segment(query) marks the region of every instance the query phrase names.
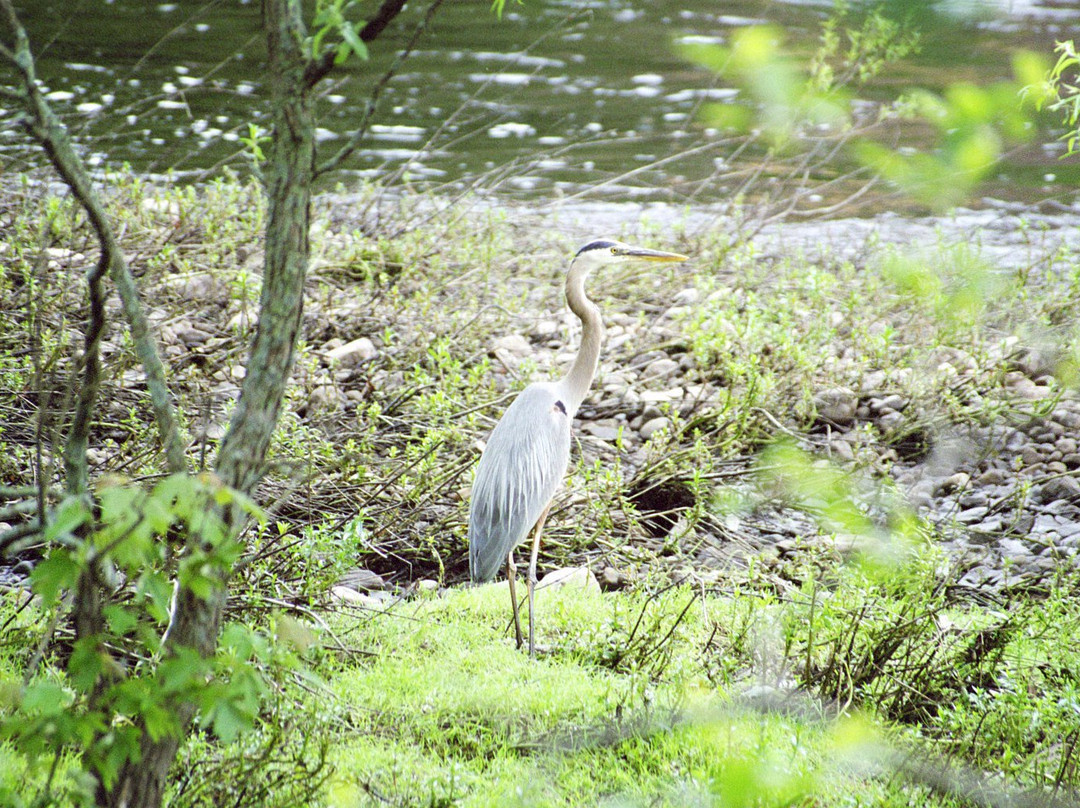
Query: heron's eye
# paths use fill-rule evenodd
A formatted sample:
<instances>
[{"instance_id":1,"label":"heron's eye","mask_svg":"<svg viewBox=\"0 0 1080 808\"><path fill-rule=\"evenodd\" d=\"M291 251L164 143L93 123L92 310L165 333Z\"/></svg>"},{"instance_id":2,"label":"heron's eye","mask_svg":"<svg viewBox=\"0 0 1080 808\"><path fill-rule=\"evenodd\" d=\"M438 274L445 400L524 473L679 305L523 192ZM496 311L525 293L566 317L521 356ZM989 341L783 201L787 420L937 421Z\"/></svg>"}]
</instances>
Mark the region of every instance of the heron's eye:
<instances>
[{"instance_id":1,"label":"heron's eye","mask_svg":"<svg viewBox=\"0 0 1080 808\"><path fill-rule=\"evenodd\" d=\"M618 255L618 248L614 247L611 248L611 253L614 255Z\"/></svg>"}]
</instances>

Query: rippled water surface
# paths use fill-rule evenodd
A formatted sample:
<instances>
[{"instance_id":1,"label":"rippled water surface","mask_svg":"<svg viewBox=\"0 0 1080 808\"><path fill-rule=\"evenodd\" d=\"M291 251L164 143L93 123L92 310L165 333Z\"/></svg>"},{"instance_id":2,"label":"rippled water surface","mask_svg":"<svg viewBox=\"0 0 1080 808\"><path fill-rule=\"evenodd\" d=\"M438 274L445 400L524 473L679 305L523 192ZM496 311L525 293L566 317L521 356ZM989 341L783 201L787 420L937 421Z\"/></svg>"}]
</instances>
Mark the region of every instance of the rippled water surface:
<instances>
[{"instance_id":1,"label":"rippled water surface","mask_svg":"<svg viewBox=\"0 0 1080 808\"><path fill-rule=\"evenodd\" d=\"M416 51L387 84L363 148L347 163L345 176L394 176L397 181L454 188L481 180L486 187L531 198L573 195L585 190L611 198L709 202L730 190L714 178L728 155L696 113L702 101L731 99L735 91L680 55L682 43L725 43L735 27L770 21L782 27L796 52L809 53L832 3L687 0L683 2L510 2L501 21L492 16L487 0L453 0L444 4ZM140 171L199 173L236 159L251 125L265 121L264 57L257 2L147 3L136 0L38 0L23 7L50 98L101 165L128 161ZM1009 53L1020 46L1050 54L1055 40L1074 36L1080 17L1077 1L909 2L902 8L924 29L922 52L889 70L865 94L880 101L914 85L936 89L958 79L986 83L1011 76ZM323 154L331 154L361 117L364 102L424 13L424 6L411 4L382 38L371 45L371 62L354 62L324 88L319 135ZM1022 199L1048 195L1076 179L1059 159L1060 147L1052 144L1011 154L990 193ZM8 112L2 134L7 156L19 155L19 141Z\"/></svg>"}]
</instances>

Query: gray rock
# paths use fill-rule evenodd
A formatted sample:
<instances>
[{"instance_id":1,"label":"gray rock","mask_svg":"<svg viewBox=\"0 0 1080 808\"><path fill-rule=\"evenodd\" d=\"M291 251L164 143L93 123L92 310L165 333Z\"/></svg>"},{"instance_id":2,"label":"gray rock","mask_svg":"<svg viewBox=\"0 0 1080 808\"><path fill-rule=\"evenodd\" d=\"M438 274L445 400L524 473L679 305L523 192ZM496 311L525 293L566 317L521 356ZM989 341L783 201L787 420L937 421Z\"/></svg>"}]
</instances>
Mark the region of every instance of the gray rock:
<instances>
[{"instance_id":1,"label":"gray rock","mask_svg":"<svg viewBox=\"0 0 1080 808\"><path fill-rule=\"evenodd\" d=\"M858 397L851 389L844 387L835 387L818 392L814 397L813 402L819 418L826 422L842 426L849 425L853 422L858 404Z\"/></svg>"},{"instance_id":2,"label":"gray rock","mask_svg":"<svg viewBox=\"0 0 1080 808\"><path fill-rule=\"evenodd\" d=\"M376 598L370 595L361 593L347 586L336 585L331 588L330 594L332 598L337 601L358 606L362 608L380 610L384 608L385 604L382 600Z\"/></svg>"},{"instance_id":3,"label":"gray rock","mask_svg":"<svg viewBox=\"0 0 1080 808\"><path fill-rule=\"evenodd\" d=\"M829 448L834 458L842 462L854 462L854 451L850 443L841 439L830 441Z\"/></svg>"},{"instance_id":4,"label":"gray rock","mask_svg":"<svg viewBox=\"0 0 1080 808\"><path fill-rule=\"evenodd\" d=\"M891 394L881 399L881 405L883 410L901 411L906 408L908 404L908 400L899 394Z\"/></svg>"},{"instance_id":5,"label":"gray rock","mask_svg":"<svg viewBox=\"0 0 1080 808\"><path fill-rule=\"evenodd\" d=\"M673 304L680 306L690 306L696 304L700 299L700 291L692 286L681 290L674 295Z\"/></svg>"},{"instance_id":6,"label":"gray rock","mask_svg":"<svg viewBox=\"0 0 1080 808\"><path fill-rule=\"evenodd\" d=\"M493 345L493 349L505 351L513 356L521 358L531 355L533 351L531 344L525 336L518 334L511 334L497 338Z\"/></svg>"},{"instance_id":7,"label":"gray rock","mask_svg":"<svg viewBox=\"0 0 1080 808\"><path fill-rule=\"evenodd\" d=\"M906 422L905 416L901 412L890 411L883 412L877 420L878 426L886 433L893 433L899 430Z\"/></svg>"},{"instance_id":8,"label":"gray rock","mask_svg":"<svg viewBox=\"0 0 1080 808\"><path fill-rule=\"evenodd\" d=\"M387 589L387 584L381 576L374 572L363 568L354 568L344 573L339 580L338 584L349 587L357 591L381 591Z\"/></svg>"},{"instance_id":9,"label":"gray rock","mask_svg":"<svg viewBox=\"0 0 1080 808\"><path fill-rule=\"evenodd\" d=\"M342 397L338 390L333 384L326 383L315 386L311 391L308 398L308 410L316 412L323 412L333 410L338 408L342 401Z\"/></svg>"},{"instance_id":10,"label":"gray rock","mask_svg":"<svg viewBox=\"0 0 1080 808\"><path fill-rule=\"evenodd\" d=\"M970 482L970 475L964 472L957 472L939 481L935 489L935 493L940 496L946 494L959 490L966 489Z\"/></svg>"},{"instance_id":11,"label":"gray rock","mask_svg":"<svg viewBox=\"0 0 1080 808\"><path fill-rule=\"evenodd\" d=\"M552 591L561 588L567 588L580 589L586 591L600 591L600 586L594 574L586 567L577 567L573 568L564 568L552 571L543 577L535 586L538 593L542 590Z\"/></svg>"},{"instance_id":12,"label":"gray rock","mask_svg":"<svg viewBox=\"0 0 1080 808\"><path fill-rule=\"evenodd\" d=\"M998 543L998 547L1004 555L1012 559L1028 559L1033 555L1030 549L1022 541L1011 538L1002 538Z\"/></svg>"},{"instance_id":13,"label":"gray rock","mask_svg":"<svg viewBox=\"0 0 1080 808\"><path fill-rule=\"evenodd\" d=\"M645 380L656 379L661 379L671 375L679 369L679 363L667 357L663 358L654 360L647 365L643 371L643 376Z\"/></svg>"},{"instance_id":14,"label":"gray rock","mask_svg":"<svg viewBox=\"0 0 1080 808\"><path fill-rule=\"evenodd\" d=\"M643 424L639 431L642 438L646 440L650 439L656 432L668 429L671 424L670 419L662 416L661 417L653 418Z\"/></svg>"},{"instance_id":15,"label":"gray rock","mask_svg":"<svg viewBox=\"0 0 1080 808\"><path fill-rule=\"evenodd\" d=\"M971 525L982 521L986 516L988 512L988 507L974 507L961 511L956 517L956 521L965 524Z\"/></svg>"},{"instance_id":16,"label":"gray rock","mask_svg":"<svg viewBox=\"0 0 1080 808\"><path fill-rule=\"evenodd\" d=\"M1008 478L1005 472L996 468L992 468L986 470L976 478L975 482L979 487L988 486L1001 485L1005 483Z\"/></svg>"},{"instance_id":17,"label":"gray rock","mask_svg":"<svg viewBox=\"0 0 1080 808\"><path fill-rule=\"evenodd\" d=\"M1041 447L1032 445L1027 445L1020 451L1020 456L1025 466L1032 466L1043 461L1043 453Z\"/></svg>"},{"instance_id":18,"label":"gray rock","mask_svg":"<svg viewBox=\"0 0 1080 808\"><path fill-rule=\"evenodd\" d=\"M557 333L559 329L559 323L553 320L541 320L534 326L533 333L537 336L545 339L551 337Z\"/></svg>"},{"instance_id":19,"label":"gray rock","mask_svg":"<svg viewBox=\"0 0 1080 808\"><path fill-rule=\"evenodd\" d=\"M360 337L326 351L327 358L348 367L352 367L377 356L378 352L372 340L367 337Z\"/></svg>"},{"instance_id":20,"label":"gray rock","mask_svg":"<svg viewBox=\"0 0 1080 808\"><path fill-rule=\"evenodd\" d=\"M606 591L622 589L627 584L627 576L622 572L611 566L606 566L602 572L599 581L600 588Z\"/></svg>"},{"instance_id":21,"label":"gray rock","mask_svg":"<svg viewBox=\"0 0 1080 808\"><path fill-rule=\"evenodd\" d=\"M966 493L958 499L958 504L963 508L967 508L988 505L990 500L988 494L982 490L974 490Z\"/></svg>"},{"instance_id":22,"label":"gray rock","mask_svg":"<svg viewBox=\"0 0 1080 808\"><path fill-rule=\"evenodd\" d=\"M994 534L1002 532L1004 525L1004 518L1000 515L992 515L987 517L977 524L972 528L981 532Z\"/></svg>"},{"instance_id":23,"label":"gray rock","mask_svg":"<svg viewBox=\"0 0 1080 808\"><path fill-rule=\"evenodd\" d=\"M869 394L879 390L885 384L887 377L885 371L879 370L875 370L864 374L860 382L860 389L865 394Z\"/></svg>"},{"instance_id":24,"label":"gray rock","mask_svg":"<svg viewBox=\"0 0 1080 808\"><path fill-rule=\"evenodd\" d=\"M594 437L607 442L614 442L618 437L619 431L613 419L604 419L601 421L593 421L587 422L582 425L582 431Z\"/></svg>"},{"instance_id":25,"label":"gray rock","mask_svg":"<svg viewBox=\"0 0 1080 808\"><path fill-rule=\"evenodd\" d=\"M1041 486L1041 502L1057 501L1074 502L1080 501L1080 485L1075 478L1066 476L1047 479Z\"/></svg>"}]
</instances>

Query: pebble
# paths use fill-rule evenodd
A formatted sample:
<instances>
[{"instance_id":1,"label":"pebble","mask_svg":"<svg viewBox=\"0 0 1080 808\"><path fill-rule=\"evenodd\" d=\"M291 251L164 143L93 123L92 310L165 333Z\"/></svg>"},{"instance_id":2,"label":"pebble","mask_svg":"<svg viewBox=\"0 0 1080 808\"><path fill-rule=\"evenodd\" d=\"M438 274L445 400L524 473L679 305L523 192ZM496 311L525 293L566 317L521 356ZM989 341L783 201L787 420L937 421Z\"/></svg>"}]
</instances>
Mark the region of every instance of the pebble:
<instances>
[{"instance_id":1,"label":"pebble","mask_svg":"<svg viewBox=\"0 0 1080 808\"><path fill-rule=\"evenodd\" d=\"M653 418L642 424L639 431L640 435L644 440L648 440L657 432L668 429L671 424L670 419L662 416Z\"/></svg>"},{"instance_id":2,"label":"pebble","mask_svg":"<svg viewBox=\"0 0 1080 808\"><path fill-rule=\"evenodd\" d=\"M607 423L615 424L614 419L604 419L601 421L593 421L587 422L582 425L582 431L594 437L607 442L614 442L618 438L619 432L617 427Z\"/></svg>"},{"instance_id":3,"label":"pebble","mask_svg":"<svg viewBox=\"0 0 1080 808\"><path fill-rule=\"evenodd\" d=\"M1051 478L1045 481L1041 486L1040 501L1047 502L1054 500L1063 500L1069 502L1075 502L1080 501L1080 485L1075 478L1066 476Z\"/></svg>"},{"instance_id":4,"label":"pebble","mask_svg":"<svg viewBox=\"0 0 1080 808\"><path fill-rule=\"evenodd\" d=\"M1025 466L1032 466L1039 463L1043 460L1043 455L1041 450L1038 446L1027 445L1021 451L1020 456Z\"/></svg>"},{"instance_id":5,"label":"pebble","mask_svg":"<svg viewBox=\"0 0 1080 808\"><path fill-rule=\"evenodd\" d=\"M380 591L388 589L384 579L375 572L362 568L355 568L344 572L337 584L349 587L357 591Z\"/></svg>"},{"instance_id":6,"label":"pebble","mask_svg":"<svg viewBox=\"0 0 1080 808\"><path fill-rule=\"evenodd\" d=\"M854 462L854 451L852 445L847 441L840 439L835 439L830 442L829 449L834 458L842 462Z\"/></svg>"},{"instance_id":7,"label":"pebble","mask_svg":"<svg viewBox=\"0 0 1080 808\"><path fill-rule=\"evenodd\" d=\"M373 359L378 354L378 350L370 338L366 337L360 337L326 351L327 358L348 367L354 367L362 362Z\"/></svg>"},{"instance_id":8,"label":"pebble","mask_svg":"<svg viewBox=\"0 0 1080 808\"><path fill-rule=\"evenodd\" d=\"M700 291L692 286L681 290L674 295L673 299L673 303L678 306L691 306L700 301Z\"/></svg>"},{"instance_id":9,"label":"pebble","mask_svg":"<svg viewBox=\"0 0 1080 808\"><path fill-rule=\"evenodd\" d=\"M493 351L504 351L516 357L521 358L531 355L533 351L532 345L527 338L519 334L511 334L497 338L493 344Z\"/></svg>"},{"instance_id":10,"label":"pebble","mask_svg":"<svg viewBox=\"0 0 1080 808\"><path fill-rule=\"evenodd\" d=\"M568 588L599 592L600 585L592 571L586 567L574 567L557 569L545 575L536 585L536 592L547 590L551 591L562 588Z\"/></svg>"},{"instance_id":11,"label":"pebble","mask_svg":"<svg viewBox=\"0 0 1080 808\"><path fill-rule=\"evenodd\" d=\"M679 401L683 398L684 392L681 386L667 390L646 390L641 393L641 401L648 403L669 403Z\"/></svg>"},{"instance_id":12,"label":"pebble","mask_svg":"<svg viewBox=\"0 0 1080 808\"><path fill-rule=\"evenodd\" d=\"M935 489L935 494L939 495L946 494L965 489L967 488L970 482L970 475L964 472L957 472L939 481Z\"/></svg>"},{"instance_id":13,"label":"pebble","mask_svg":"<svg viewBox=\"0 0 1080 808\"><path fill-rule=\"evenodd\" d=\"M1008 478L1004 471L996 468L992 468L985 471L978 476L975 481L978 486L991 486L1004 484Z\"/></svg>"},{"instance_id":14,"label":"pebble","mask_svg":"<svg viewBox=\"0 0 1080 808\"><path fill-rule=\"evenodd\" d=\"M385 607L385 603L381 600L367 594L361 593L347 586L336 585L331 588L330 594L332 598L340 602L352 604L364 608L377 610L381 610Z\"/></svg>"},{"instance_id":15,"label":"pebble","mask_svg":"<svg viewBox=\"0 0 1080 808\"><path fill-rule=\"evenodd\" d=\"M555 335L559 330L559 323L553 320L541 320L534 326L533 333L540 338L549 338Z\"/></svg>"},{"instance_id":16,"label":"pebble","mask_svg":"<svg viewBox=\"0 0 1080 808\"><path fill-rule=\"evenodd\" d=\"M966 509L956 515L956 520L961 523L966 524L974 524L982 521L988 512L988 508L984 506L979 506Z\"/></svg>"},{"instance_id":17,"label":"pebble","mask_svg":"<svg viewBox=\"0 0 1080 808\"><path fill-rule=\"evenodd\" d=\"M611 566L606 566L603 570L600 577L599 584L602 590L607 591L617 590L623 588L627 582L627 576L622 572Z\"/></svg>"},{"instance_id":18,"label":"pebble","mask_svg":"<svg viewBox=\"0 0 1080 808\"><path fill-rule=\"evenodd\" d=\"M653 379L662 379L675 373L679 368L679 363L669 358L655 359L647 365L643 372L643 376L646 381Z\"/></svg>"},{"instance_id":19,"label":"pebble","mask_svg":"<svg viewBox=\"0 0 1080 808\"><path fill-rule=\"evenodd\" d=\"M887 434L897 432L904 424L906 420L902 413L894 411L886 411L877 420L878 426Z\"/></svg>"},{"instance_id":20,"label":"pebble","mask_svg":"<svg viewBox=\"0 0 1080 808\"><path fill-rule=\"evenodd\" d=\"M818 392L813 399L814 406L820 420L840 426L845 426L852 423L858 406L858 399L856 395L851 389L844 387L835 387Z\"/></svg>"}]
</instances>

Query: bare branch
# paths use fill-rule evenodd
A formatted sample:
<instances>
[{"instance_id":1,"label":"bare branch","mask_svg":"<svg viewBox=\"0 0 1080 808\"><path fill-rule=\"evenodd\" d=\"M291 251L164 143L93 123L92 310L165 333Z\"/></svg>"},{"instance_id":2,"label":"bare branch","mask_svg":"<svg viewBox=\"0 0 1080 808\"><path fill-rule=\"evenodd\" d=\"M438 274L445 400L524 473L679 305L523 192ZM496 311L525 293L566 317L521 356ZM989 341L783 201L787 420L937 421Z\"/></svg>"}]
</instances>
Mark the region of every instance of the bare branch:
<instances>
[{"instance_id":1,"label":"bare branch","mask_svg":"<svg viewBox=\"0 0 1080 808\"><path fill-rule=\"evenodd\" d=\"M383 0L374 17L369 20L359 34L360 39L365 43L371 42L379 36L382 32L403 10L407 0ZM311 88L329 73L333 69L335 61L335 52L330 50L309 63L305 71L305 80L307 87Z\"/></svg>"},{"instance_id":2,"label":"bare branch","mask_svg":"<svg viewBox=\"0 0 1080 808\"><path fill-rule=\"evenodd\" d=\"M107 271L116 285L135 348L145 372L152 406L165 451L169 471L181 471L187 468L182 439L166 384L164 367L158 354L135 284L105 210L81 159L75 151L66 130L40 92L27 35L15 12L11 0L0 0L0 5L15 40L12 62L21 76L25 117L22 122L44 149L54 167L85 211L97 237L101 250L101 258L98 265L88 278L91 288L91 309L92 323L87 336L87 351L94 347L91 340L100 340L101 321L95 324L94 299L101 291L94 288ZM80 391L80 410L87 404L92 405L95 390ZM65 452L65 462L70 473L76 470L70 465L76 458ZM90 353L84 353L84 361L89 365L95 362ZM81 440L77 433L78 425L72 436L73 441Z\"/></svg>"},{"instance_id":3,"label":"bare branch","mask_svg":"<svg viewBox=\"0 0 1080 808\"><path fill-rule=\"evenodd\" d=\"M400 67L413 51L419 39L429 24L435 13L445 0L433 0L428 7L422 20L418 23L405 47L400 51L392 64L378 81L368 97L360 122L346 144L331 157L316 168L315 173L316 177L337 169L360 145L366 135L368 127L384 88Z\"/></svg>"}]
</instances>

